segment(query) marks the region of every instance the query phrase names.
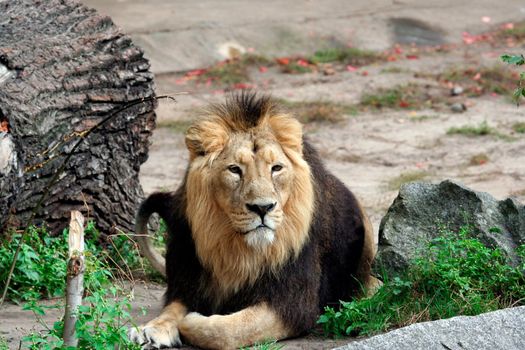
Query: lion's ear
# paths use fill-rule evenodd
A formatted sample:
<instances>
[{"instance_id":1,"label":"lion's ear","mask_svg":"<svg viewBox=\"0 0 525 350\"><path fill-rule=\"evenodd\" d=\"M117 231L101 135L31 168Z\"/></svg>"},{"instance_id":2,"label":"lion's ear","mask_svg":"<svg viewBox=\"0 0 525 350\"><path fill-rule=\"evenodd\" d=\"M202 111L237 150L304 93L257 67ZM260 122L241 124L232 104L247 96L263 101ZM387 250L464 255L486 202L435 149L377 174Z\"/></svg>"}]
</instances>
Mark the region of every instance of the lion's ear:
<instances>
[{"instance_id":1,"label":"lion's ear","mask_svg":"<svg viewBox=\"0 0 525 350\"><path fill-rule=\"evenodd\" d=\"M199 156L203 156L208 154L222 151L228 140L228 133L226 127L221 123L211 120L204 120L194 124L187 130L185 139L186 145L190 153L190 161Z\"/></svg>"},{"instance_id":2,"label":"lion's ear","mask_svg":"<svg viewBox=\"0 0 525 350\"><path fill-rule=\"evenodd\" d=\"M290 116L286 115L279 115L270 117L269 122L271 128L279 143L286 149L290 149L302 155L303 139L303 134L302 127L301 123L294 118Z\"/></svg>"}]
</instances>

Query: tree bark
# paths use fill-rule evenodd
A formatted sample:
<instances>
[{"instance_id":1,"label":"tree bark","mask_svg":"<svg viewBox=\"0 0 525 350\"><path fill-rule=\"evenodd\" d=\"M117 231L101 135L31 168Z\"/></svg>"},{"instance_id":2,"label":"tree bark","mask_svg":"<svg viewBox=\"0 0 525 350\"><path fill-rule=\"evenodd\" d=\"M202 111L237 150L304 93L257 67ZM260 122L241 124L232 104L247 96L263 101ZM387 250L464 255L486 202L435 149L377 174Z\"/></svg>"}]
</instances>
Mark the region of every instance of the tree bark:
<instances>
[{"instance_id":1,"label":"tree bark","mask_svg":"<svg viewBox=\"0 0 525 350\"><path fill-rule=\"evenodd\" d=\"M78 139L78 135L128 103L154 96L153 76L141 50L107 18L72 0L0 0L0 122L4 122L4 128L0 130L0 230L10 224L24 226L49 182ZM68 162L58 181L50 190L36 218L36 223L46 222L52 231L57 232L67 225L69 212L79 209L88 219L93 219L105 234L116 228L132 232L134 213L143 194L138 178L139 167L147 158L149 137L155 125L155 101L149 100L118 113L111 121L89 135Z\"/></svg>"}]
</instances>

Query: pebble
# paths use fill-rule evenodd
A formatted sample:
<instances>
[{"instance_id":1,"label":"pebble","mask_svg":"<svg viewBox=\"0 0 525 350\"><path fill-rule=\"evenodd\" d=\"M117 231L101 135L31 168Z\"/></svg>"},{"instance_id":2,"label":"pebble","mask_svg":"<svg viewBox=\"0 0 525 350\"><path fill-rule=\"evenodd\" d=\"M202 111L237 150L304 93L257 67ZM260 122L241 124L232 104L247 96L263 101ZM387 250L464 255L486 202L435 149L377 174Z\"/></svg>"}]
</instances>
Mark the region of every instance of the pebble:
<instances>
[{"instance_id":1,"label":"pebble","mask_svg":"<svg viewBox=\"0 0 525 350\"><path fill-rule=\"evenodd\" d=\"M452 111L456 113L462 113L466 111L467 109L466 105L463 103L453 103L450 108L451 108Z\"/></svg>"},{"instance_id":2,"label":"pebble","mask_svg":"<svg viewBox=\"0 0 525 350\"><path fill-rule=\"evenodd\" d=\"M454 86L451 90L450 92L451 96L456 96L461 95L464 91L464 89L460 86Z\"/></svg>"}]
</instances>

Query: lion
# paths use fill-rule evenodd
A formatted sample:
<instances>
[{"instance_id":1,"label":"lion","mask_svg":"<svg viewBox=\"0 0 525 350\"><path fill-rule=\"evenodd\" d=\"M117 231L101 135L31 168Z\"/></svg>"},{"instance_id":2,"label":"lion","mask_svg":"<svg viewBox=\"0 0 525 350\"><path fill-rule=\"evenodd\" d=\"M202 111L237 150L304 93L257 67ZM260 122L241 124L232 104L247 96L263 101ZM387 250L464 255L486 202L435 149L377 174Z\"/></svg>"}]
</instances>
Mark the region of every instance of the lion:
<instances>
[{"instance_id":1,"label":"lion","mask_svg":"<svg viewBox=\"0 0 525 350\"><path fill-rule=\"evenodd\" d=\"M190 158L182 185L173 193L153 193L141 204L136 221L136 231L140 238L146 235L149 216L156 212L165 220L168 230L167 250L165 260L153 249L149 239L139 238L143 254L168 278L164 309L159 316L146 324L130 329L130 339L146 349L181 346L181 340L205 349L233 349L261 342L298 336L313 328L323 307L357 295L365 288L372 289L379 283L371 274L371 264L376 252L372 227L361 205L352 193L324 167L319 155L303 134L301 123L292 116L281 111L270 97L247 91L230 96L223 104L211 105L204 117L188 128L185 139Z\"/></svg>"}]
</instances>

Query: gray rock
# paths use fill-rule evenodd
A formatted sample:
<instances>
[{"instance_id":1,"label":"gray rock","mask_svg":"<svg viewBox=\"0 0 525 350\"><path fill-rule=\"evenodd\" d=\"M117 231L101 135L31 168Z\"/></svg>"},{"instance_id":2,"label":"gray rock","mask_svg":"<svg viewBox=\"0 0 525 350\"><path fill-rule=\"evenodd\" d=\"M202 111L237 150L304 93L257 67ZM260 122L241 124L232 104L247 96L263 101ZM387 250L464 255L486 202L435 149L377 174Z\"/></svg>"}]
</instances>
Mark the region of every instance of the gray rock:
<instances>
[{"instance_id":1,"label":"gray rock","mask_svg":"<svg viewBox=\"0 0 525 350\"><path fill-rule=\"evenodd\" d=\"M459 102L457 103L453 103L450 107L452 112L458 113L462 113L466 111L467 109L466 105L463 103L459 103Z\"/></svg>"},{"instance_id":2,"label":"gray rock","mask_svg":"<svg viewBox=\"0 0 525 350\"><path fill-rule=\"evenodd\" d=\"M375 266L376 270L383 269L389 272L399 271L407 267L409 263L427 243L445 230L457 231L462 227L469 226L471 232L485 244L491 247L500 247L510 258L513 263L517 263L518 259L514 249L518 246L525 243L525 207L514 199L509 199L498 201L487 193L474 191L460 184L447 180L438 184L424 183L410 183L402 186L397 197L381 221L379 232L379 249Z\"/></svg>"},{"instance_id":3,"label":"gray rock","mask_svg":"<svg viewBox=\"0 0 525 350\"><path fill-rule=\"evenodd\" d=\"M461 95L464 91L464 89L460 86L454 86L450 91L451 96L456 96Z\"/></svg>"},{"instance_id":4,"label":"gray rock","mask_svg":"<svg viewBox=\"0 0 525 350\"><path fill-rule=\"evenodd\" d=\"M415 324L364 340L354 342L336 349L339 350L363 350L372 349L376 350L385 349L435 350L458 349L470 349L474 350L487 349L493 350L498 349L512 350L525 349L525 306L489 312L478 316L462 316L441 320Z\"/></svg>"}]
</instances>

